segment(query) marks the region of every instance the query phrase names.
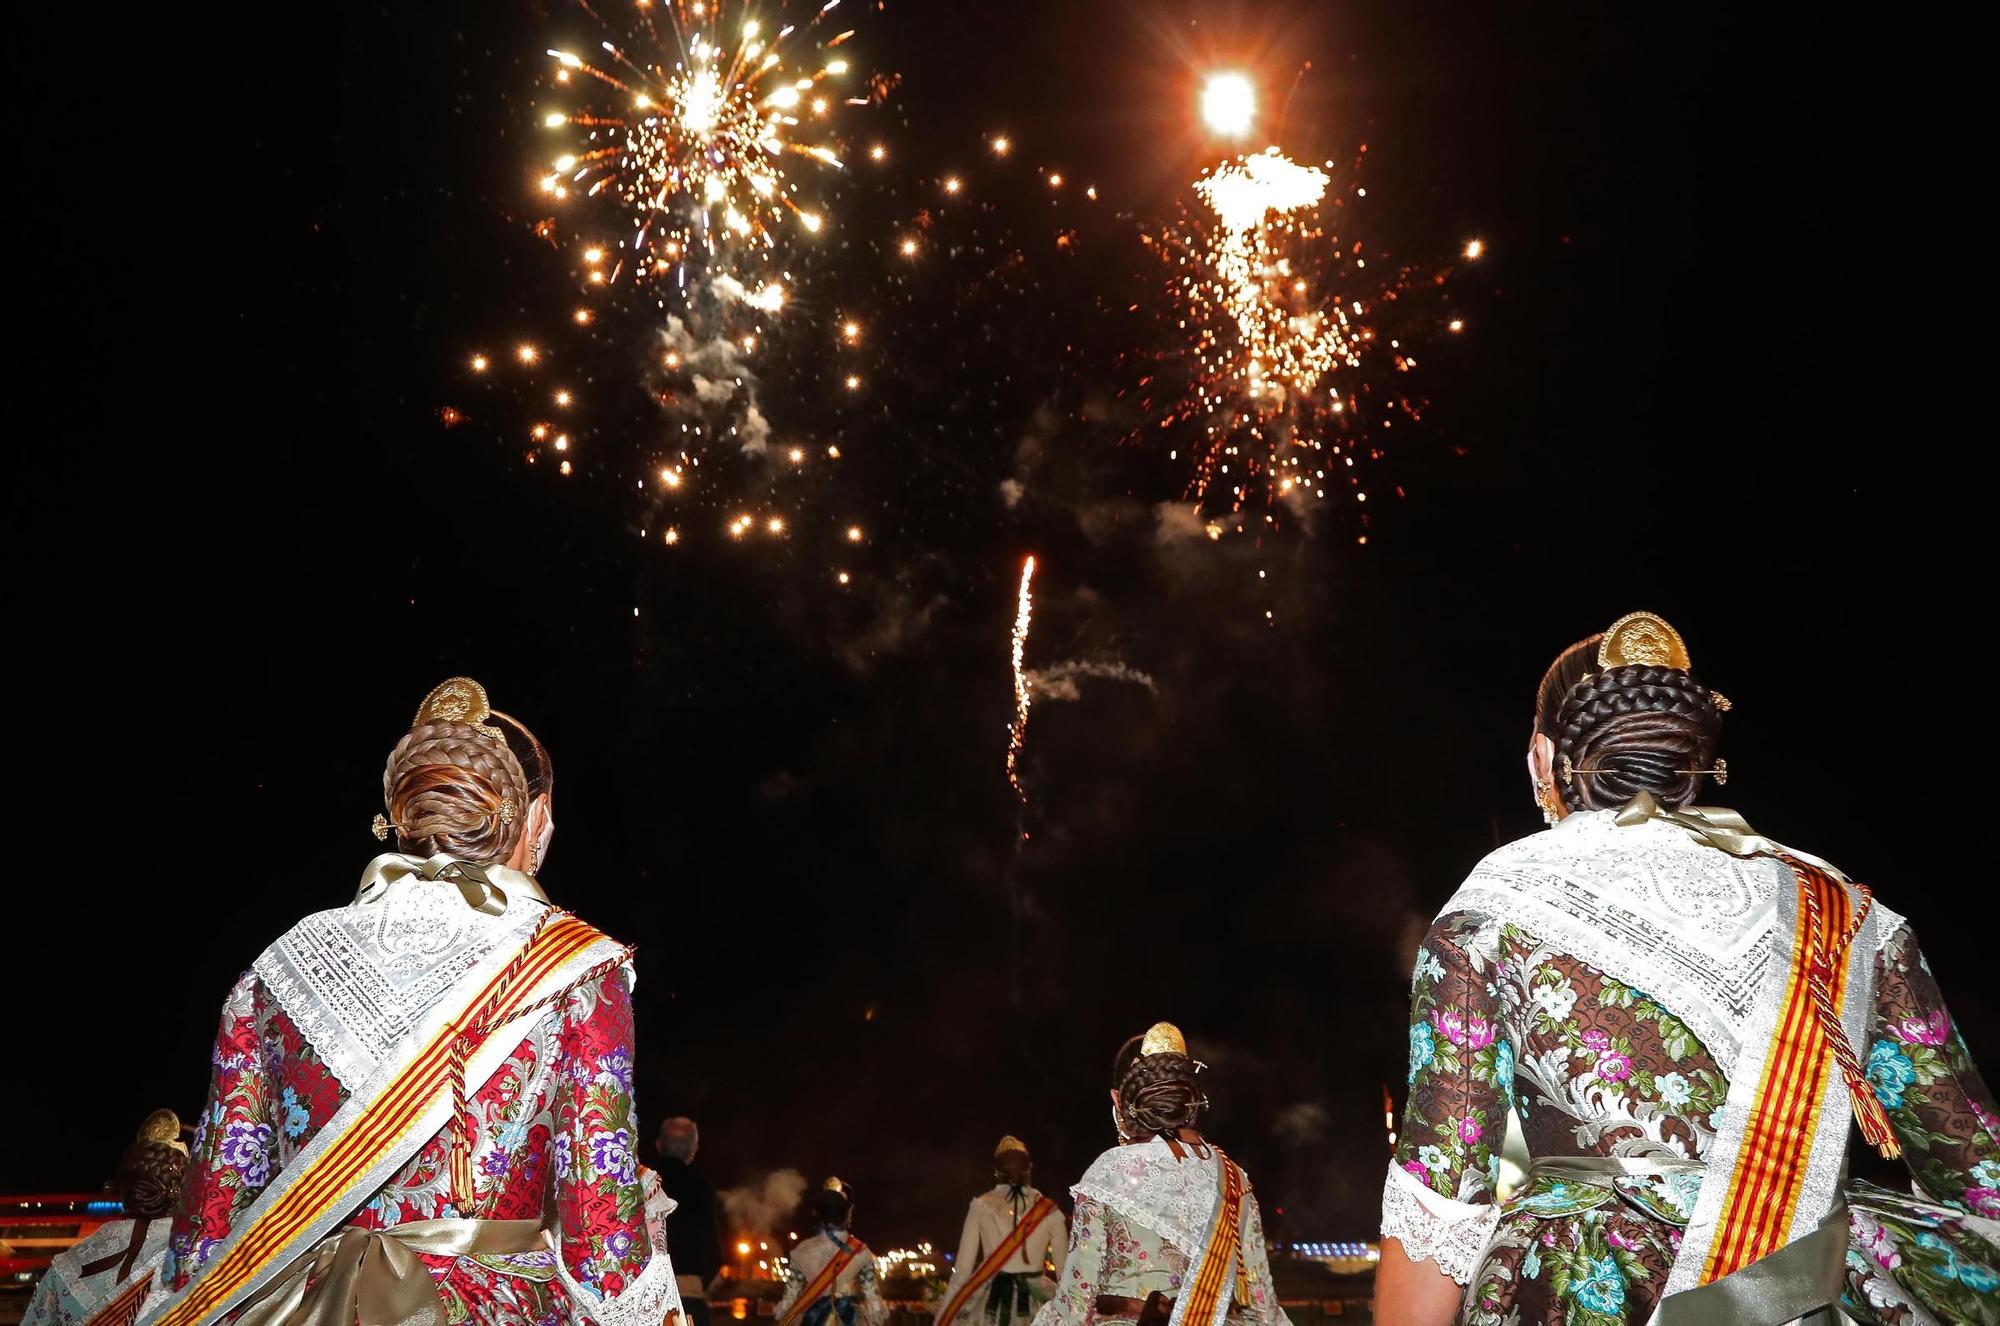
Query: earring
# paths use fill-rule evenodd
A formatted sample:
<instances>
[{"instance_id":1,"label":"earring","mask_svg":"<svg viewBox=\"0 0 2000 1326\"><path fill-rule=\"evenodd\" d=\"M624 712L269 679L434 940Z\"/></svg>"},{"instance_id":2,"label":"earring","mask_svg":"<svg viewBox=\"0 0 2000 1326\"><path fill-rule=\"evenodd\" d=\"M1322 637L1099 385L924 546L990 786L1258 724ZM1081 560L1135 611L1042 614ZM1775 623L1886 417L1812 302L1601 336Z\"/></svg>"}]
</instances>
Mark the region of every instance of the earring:
<instances>
[{"instance_id":1,"label":"earring","mask_svg":"<svg viewBox=\"0 0 2000 1326\"><path fill-rule=\"evenodd\" d=\"M1560 818L1555 802L1553 785L1546 781L1538 781L1535 785L1537 802L1546 826L1553 827L1558 823Z\"/></svg>"}]
</instances>

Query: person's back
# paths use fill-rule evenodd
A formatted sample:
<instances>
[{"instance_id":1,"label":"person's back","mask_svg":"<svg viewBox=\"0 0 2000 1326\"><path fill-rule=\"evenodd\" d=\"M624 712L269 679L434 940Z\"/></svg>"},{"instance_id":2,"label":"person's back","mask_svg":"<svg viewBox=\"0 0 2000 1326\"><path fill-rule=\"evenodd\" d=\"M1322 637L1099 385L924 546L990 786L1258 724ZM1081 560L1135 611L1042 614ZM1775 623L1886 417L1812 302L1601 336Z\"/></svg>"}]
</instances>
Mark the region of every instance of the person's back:
<instances>
[{"instance_id":1,"label":"person's back","mask_svg":"<svg viewBox=\"0 0 2000 1326\"><path fill-rule=\"evenodd\" d=\"M1380 1310L1408 1322L1591 1322L1784 1320L1826 1309L1844 1294L1846 1311L1868 1321L1995 1320L1996 1248L1980 1231L1978 1175L2000 1175L1989 1096L1955 1037L1906 923L1825 863L1761 837L1731 811L1689 805L1701 777L1727 775L1713 755L1722 703L1693 679L1672 628L1640 614L1566 652L1545 680L1530 767L1552 828L1489 854L1444 907L1418 952L1411 993L1409 1103L1384 1191ZM1900 1144L1925 1155L1917 1174L1929 1204L1842 1184L1850 1117L1889 1154ZM1498 1201L1499 1153L1510 1107L1519 1117L1532 1161L1525 1185ZM1630 623L1671 655L1636 663L1619 657L1620 630ZM1892 1080L1922 1060L1922 1082L1905 1096Z\"/></svg>"},{"instance_id":2,"label":"person's back","mask_svg":"<svg viewBox=\"0 0 2000 1326\"><path fill-rule=\"evenodd\" d=\"M1133 1321L1142 1326L1163 1326L1169 1320L1191 1326L1290 1326L1273 1287L1259 1208L1247 1174L1194 1127L1207 1102L1194 1084L1201 1066L1190 1057L1179 1030L1162 1022L1124 1044L1114 1062L1112 1100L1120 1141L1097 1158L1071 1191L1075 1201L1068 1248L1055 1294L1036 1315L1033 1326L1089 1326L1102 1321Z\"/></svg>"},{"instance_id":3,"label":"person's back","mask_svg":"<svg viewBox=\"0 0 2000 1326\"><path fill-rule=\"evenodd\" d=\"M694 1164L699 1146L699 1131L693 1120L680 1115L662 1123L656 1143L660 1156L657 1169L662 1190L676 1205L665 1221L669 1248L679 1280L680 1293L686 1313L695 1326L705 1326L709 1316L704 1294L724 1265L717 1193L705 1174Z\"/></svg>"},{"instance_id":4,"label":"person's back","mask_svg":"<svg viewBox=\"0 0 2000 1326\"><path fill-rule=\"evenodd\" d=\"M883 1326L889 1314L879 1289L879 1269L873 1252L851 1232L854 1210L851 1188L837 1178L830 1178L812 1200L810 1214L818 1229L792 1246L788 1259L785 1289L774 1311L775 1326Z\"/></svg>"},{"instance_id":5,"label":"person's back","mask_svg":"<svg viewBox=\"0 0 2000 1326\"><path fill-rule=\"evenodd\" d=\"M483 691L462 678L435 691L389 762L378 835L393 830L406 852L376 859L353 904L308 916L265 950L226 1001L213 1059L214 1079L170 1245L168 1300L151 1306L157 1321L192 1326L255 1305L260 1321L291 1322L298 1311L345 1311L314 1296L354 1293L363 1313L436 1311L455 1319L560 1320L617 1309L656 1320L676 1303L669 1260L652 1249L643 1215L632 1121L632 1022L628 951L550 903L533 877L553 827L546 755L524 728L487 708Z\"/></svg>"}]
</instances>

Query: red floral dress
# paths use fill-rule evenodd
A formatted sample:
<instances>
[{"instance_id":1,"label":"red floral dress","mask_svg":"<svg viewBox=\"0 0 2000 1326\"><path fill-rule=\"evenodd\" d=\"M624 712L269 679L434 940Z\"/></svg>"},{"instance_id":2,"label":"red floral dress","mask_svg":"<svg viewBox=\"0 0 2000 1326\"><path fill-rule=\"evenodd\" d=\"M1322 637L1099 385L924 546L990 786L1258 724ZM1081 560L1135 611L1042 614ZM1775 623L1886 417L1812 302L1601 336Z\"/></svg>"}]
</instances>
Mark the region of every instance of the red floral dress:
<instances>
[{"instance_id":1,"label":"red floral dress","mask_svg":"<svg viewBox=\"0 0 2000 1326\"><path fill-rule=\"evenodd\" d=\"M357 1226L379 1229L432 1218L550 1219L557 1236L555 1250L504 1257L423 1256L446 1299L451 1321L540 1326L575 1320L617 1321L617 1300L654 1257L645 1219L633 1119L633 1018L625 973L617 970L554 1005L471 1098L478 1129L473 1139L474 1201L462 1208L451 1200L447 1134L436 1135L350 1219ZM252 972L240 980L225 1003L213 1057L213 1082L170 1241L167 1272L171 1288L184 1288L244 1211L340 1108L348 1093ZM569 1280L598 1301L574 1300L557 1276L558 1259Z\"/></svg>"}]
</instances>

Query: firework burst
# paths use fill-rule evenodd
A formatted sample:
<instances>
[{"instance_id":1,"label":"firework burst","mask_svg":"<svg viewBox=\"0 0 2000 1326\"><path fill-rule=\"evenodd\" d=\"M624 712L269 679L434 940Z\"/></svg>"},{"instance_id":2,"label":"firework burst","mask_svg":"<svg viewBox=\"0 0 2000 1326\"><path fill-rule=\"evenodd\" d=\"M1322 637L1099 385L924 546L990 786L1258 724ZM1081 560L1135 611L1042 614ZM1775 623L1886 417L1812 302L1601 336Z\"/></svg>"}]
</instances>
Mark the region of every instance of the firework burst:
<instances>
[{"instance_id":1,"label":"firework burst","mask_svg":"<svg viewBox=\"0 0 2000 1326\"><path fill-rule=\"evenodd\" d=\"M1339 229L1366 190L1354 185L1335 191L1333 167L1301 165L1275 148L1223 162L1193 184L1201 205L1145 242L1171 270L1166 290L1176 340L1154 356L1140 384L1147 431L1167 433L1175 460L1185 451L1191 463L1186 496L1207 513L1238 512L1253 501L1299 503L1349 495L1358 503L1368 500L1356 462L1381 456L1381 431L1418 418L1424 406L1403 377L1417 367L1408 345L1423 323L1410 298L1424 286L1412 271L1379 260L1372 270L1364 247Z\"/></svg>"},{"instance_id":2,"label":"firework burst","mask_svg":"<svg viewBox=\"0 0 2000 1326\"><path fill-rule=\"evenodd\" d=\"M828 0L801 23L783 22L783 4L761 8L748 0L636 0L630 33L622 40L605 39L591 55L551 49L561 106L544 115L545 127L576 132L554 159L540 186L554 200L614 198L626 219L613 263L591 263L596 284L671 277L684 285L688 263L713 261L726 249L768 250L777 247L788 226L813 235L827 223L822 209L799 199L805 187L789 168L804 160L834 171L843 167L829 124L837 105L865 105L872 97L850 91L849 63L832 53L852 32L827 33L824 21L841 0ZM612 26L585 0L578 6L609 31Z\"/></svg>"}]
</instances>

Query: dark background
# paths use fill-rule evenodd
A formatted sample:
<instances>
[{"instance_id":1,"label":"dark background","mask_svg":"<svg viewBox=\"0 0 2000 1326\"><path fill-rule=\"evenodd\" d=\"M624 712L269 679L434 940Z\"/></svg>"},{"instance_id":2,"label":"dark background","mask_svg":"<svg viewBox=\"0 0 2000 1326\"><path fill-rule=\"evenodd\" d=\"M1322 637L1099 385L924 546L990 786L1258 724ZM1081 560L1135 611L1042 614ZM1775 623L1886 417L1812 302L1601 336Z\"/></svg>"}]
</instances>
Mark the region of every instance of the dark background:
<instances>
[{"instance_id":1,"label":"dark background","mask_svg":"<svg viewBox=\"0 0 2000 1326\"><path fill-rule=\"evenodd\" d=\"M1814 11L1398 4L854 4L855 60L904 74L882 131L923 170L979 166L979 136L1006 128L1029 158L1095 181L1123 216L1163 214L1199 164L1186 89L1215 56L1253 65L1274 98L1308 59L1283 137L1300 155L1368 149L1386 244L1439 261L1476 233L1492 254L1453 285L1472 326L1439 360L1430 415L1384 459L1365 548L1344 514L1253 539L1168 547L1150 538L1150 509L1178 489L1086 420L1051 353L1116 340L1116 320L1071 320L1117 246L989 288L994 305L890 282L856 256L823 288L884 307L878 408L847 426L880 440L863 591L838 600L809 552L737 557L707 541L665 557L609 462L559 484L486 425L442 429L468 347L564 305L552 255L526 235L533 85L567 10L481 3L155 11L86 33L52 10L27 19L35 67L17 108L17 341L12 357L15 764L4 954L12 997L0 1187L94 1187L147 1109L198 1110L216 1005L256 950L302 913L341 903L370 855L382 759L431 684L465 671L538 729L558 764L560 831L543 880L556 899L639 947L640 1112L699 1116L708 1166L724 1186L788 1165L853 1181L872 1242L947 1241L1001 1131L1026 1136L1056 1191L1110 1138L1101 1090L1117 1042L1159 1017L1180 1021L1214 1071L1214 1127L1300 1238L1370 1234L1383 1161L1381 1083L1401 1095L1404 973L1422 926L1484 850L1538 826L1519 763L1535 680L1557 648L1641 606L1682 627L1704 680L1730 693L1728 798L1766 832L1836 860L1914 921L1974 1053L2000 1054L1981 805L1992 712L1978 700L1975 486L1959 411L1978 373L1947 324L1981 302L1933 172L1958 150L1921 77L1931 37ZM1023 848L1000 762L1011 705L1005 646L1019 556L1044 557L1031 664L1116 659L1154 679L1038 704L1028 738ZM849 199L852 227L889 229L909 182ZM789 427L811 428L815 394L798 390ZM1011 474L1036 496L1010 509L996 489Z\"/></svg>"}]
</instances>

